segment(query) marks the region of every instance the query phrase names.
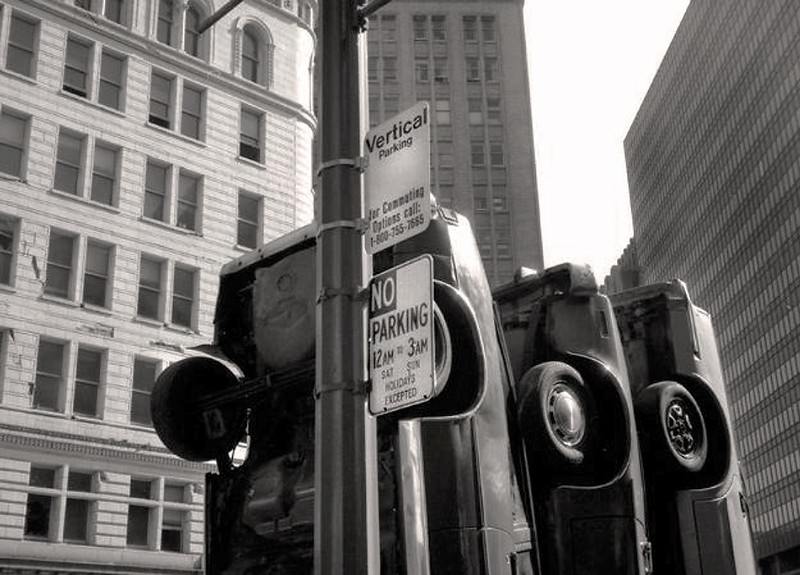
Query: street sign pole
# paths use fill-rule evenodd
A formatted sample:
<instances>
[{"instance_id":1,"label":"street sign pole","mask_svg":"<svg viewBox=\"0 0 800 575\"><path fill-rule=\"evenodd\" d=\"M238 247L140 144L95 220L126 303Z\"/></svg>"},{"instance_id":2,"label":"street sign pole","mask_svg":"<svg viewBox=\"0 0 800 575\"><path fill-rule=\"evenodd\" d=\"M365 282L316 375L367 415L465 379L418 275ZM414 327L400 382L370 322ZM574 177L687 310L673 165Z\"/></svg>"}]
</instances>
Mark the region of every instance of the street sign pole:
<instances>
[{"instance_id":1,"label":"street sign pole","mask_svg":"<svg viewBox=\"0 0 800 575\"><path fill-rule=\"evenodd\" d=\"M359 61L359 26L361 17L356 0L325 0L320 3L322 66L320 200L317 204L317 284L319 297L317 306L315 444L315 575L366 575L379 572L378 548L375 422L367 413L364 327L366 320L366 301L358 295L366 287L369 268L363 248L360 224L363 220L360 164L357 160L361 154Z\"/></svg>"}]
</instances>

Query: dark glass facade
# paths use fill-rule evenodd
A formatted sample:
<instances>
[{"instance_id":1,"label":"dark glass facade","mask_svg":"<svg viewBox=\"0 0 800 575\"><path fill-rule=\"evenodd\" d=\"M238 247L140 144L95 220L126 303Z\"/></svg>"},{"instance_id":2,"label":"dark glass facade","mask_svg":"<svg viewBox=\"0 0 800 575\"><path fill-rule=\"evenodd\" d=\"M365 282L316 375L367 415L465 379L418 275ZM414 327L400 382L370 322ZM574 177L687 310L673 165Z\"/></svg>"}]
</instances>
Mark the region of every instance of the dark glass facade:
<instances>
[{"instance_id":1,"label":"dark glass facade","mask_svg":"<svg viewBox=\"0 0 800 575\"><path fill-rule=\"evenodd\" d=\"M637 257L643 283L678 277L685 280L697 304L712 312L727 382L739 452L743 462L757 552L766 573L783 573L785 560L800 546L800 3L793 0L742 0L726 3L692 0L626 138L625 145Z\"/></svg>"}]
</instances>

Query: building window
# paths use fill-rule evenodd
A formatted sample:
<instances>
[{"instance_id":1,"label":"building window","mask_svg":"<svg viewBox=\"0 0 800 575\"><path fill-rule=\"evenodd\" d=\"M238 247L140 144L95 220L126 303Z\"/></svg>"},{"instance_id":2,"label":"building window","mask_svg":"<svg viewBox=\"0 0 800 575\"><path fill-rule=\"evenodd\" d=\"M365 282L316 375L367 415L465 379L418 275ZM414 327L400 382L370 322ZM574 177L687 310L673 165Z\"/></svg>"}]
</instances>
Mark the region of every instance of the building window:
<instances>
[{"instance_id":1,"label":"building window","mask_svg":"<svg viewBox=\"0 0 800 575\"><path fill-rule=\"evenodd\" d=\"M190 4L186 10L184 36L184 51L193 56L200 57L200 34L198 30L201 20L201 14L197 7Z\"/></svg>"},{"instance_id":2,"label":"building window","mask_svg":"<svg viewBox=\"0 0 800 575\"><path fill-rule=\"evenodd\" d=\"M73 413L93 417L97 417L99 413L98 404L101 381L101 374L103 362L103 352L81 346L78 350L73 407Z\"/></svg>"},{"instance_id":3,"label":"building window","mask_svg":"<svg viewBox=\"0 0 800 575\"><path fill-rule=\"evenodd\" d=\"M485 166L484 150L484 146L482 142L471 142L471 166Z\"/></svg>"},{"instance_id":4,"label":"building window","mask_svg":"<svg viewBox=\"0 0 800 575\"><path fill-rule=\"evenodd\" d=\"M53 502L57 493L55 489L56 469L32 465L29 476L29 486L38 492L28 492L24 530L24 537L34 539L50 539L51 512L54 507Z\"/></svg>"},{"instance_id":5,"label":"building window","mask_svg":"<svg viewBox=\"0 0 800 575\"><path fill-rule=\"evenodd\" d=\"M260 83L260 77L259 70L261 69L260 54L261 51L258 32L252 26L248 25L242 29L242 46L241 69L242 77L254 83Z\"/></svg>"},{"instance_id":6,"label":"building window","mask_svg":"<svg viewBox=\"0 0 800 575\"><path fill-rule=\"evenodd\" d=\"M491 82L499 80L499 75L498 62L497 58L493 57L484 57L484 76L487 82Z\"/></svg>"},{"instance_id":7,"label":"building window","mask_svg":"<svg viewBox=\"0 0 800 575\"><path fill-rule=\"evenodd\" d=\"M468 112L469 124L474 125L482 125L483 121L482 102L480 98L468 98Z\"/></svg>"},{"instance_id":8,"label":"building window","mask_svg":"<svg viewBox=\"0 0 800 575\"><path fill-rule=\"evenodd\" d=\"M437 99L435 103L436 121L438 125L450 125L451 121L450 104L450 100Z\"/></svg>"},{"instance_id":9,"label":"building window","mask_svg":"<svg viewBox=\"0 0 800 575\"><path fill-rule=\"evenodd\" d=\"M483 42L488 43L492 43L496 42L495 18L492 16L481 16L481 22L482 36Z\"/></svg>"},{"instance_id":10,"label":"building window","mask_svg":"<svg viewBox=\"0 0 800 575\"><path fill-rule=\"evenodd\" d=\"M396 58L392 57L383 57L383 78L384 82L397 82L397 71Z\"/></svg>"},{"instance_id":11,"label":"building window","mask_svg":"<svg viewBox=\"0 0 800 575\"><path fill-rule=\"evenodd\" d=\"M177 211L176 225L181 228L196 231L198 227L197 221L200 178L181 171L179 177L179 189Z\"/></svg>"},{"instance_id":12,"label":"building window","mask_svg":"<svg viewBox=\"0 0 800 575\"><path fill-rule=\"evenodd\" d=\"M91 472L33 464L30 469L24 534L26 538L37 540L63 541L69 543L92 544L96 495L89 495L96 491L95 473Z\"/></svg>"},{"instance_id":13,"label":"building window","mask_svg":"<svg viewBox=\"0 0 800 575\"><path fill-rule=\"evenodd\" d=\"M240 118L240 156L258 162L262 162L262 143L261 132L262 114L257 112L242 108Z\"/></svg>"},{"instance_id":14,"label":"building window","mask_svg":"<svg viewBox=\"0 0 800 575\"><path fill-rule=\"evenodd\" d=\"M426 41L428 36L427 17L422 15L413 15L413 25L414 37L415 41Z\"/></svg>"},{"instance_id":15,"label":"building window","mask_svg":"<svg viewBox=\"0 0 800 575\"><path fill-rule=\"evenodd\" d=\"M114 205L115 200L117 165L117 150L101 143L96 143L94 151L94 157L92 177L90 196L91 200L106 205Z\"/></svg>"},{"instance_id":16,"label":"building window","mask_svg":"<svg viewBox=\"0 0 800 575\"><path fill-rule=\"evenodd\" d=\"M500 142L491 142L490 145L490 159L492 167L500 167L504 166L504 153L503 144Z\"/></svg>"},{"instance_id":17,"label":"building window","mask_svg":"<svg viewBox=\"0 0 800 575\"><path fill-rule=\"evenodd\" d=\"M151 77L151 87L149 117L149 122L167 129L171 129L171 102L173 90L173 78L161 74L157 72L153 71Z\"/></svg>"},{"instance_id":18,"label":"building window","mask_svg":"<svg viewBox=\"0 0 800 575\"><path fill-rule=\"evenodd\" d=\"M235 72L248 81L264 86L270 86L272 81L272 63L273 47L269 31L261 26L251 22L244 25L237 33L235 48L236 53L235 66Z\"/></svg>"},{"instance_id":19,"label":"building window","mask_svg":"<svg viewBox=\"0 0 800 575\"><path fill-rule=\"evenodd\" d=\"M439 41L443 42L447 40L445 17L443 16L431 16L432 37L434 41Z\"/></svg>"},{"instance_id":20,"label":"building window","mask_svg":"<svg viewBox=\"0 0 800 575\"><path fill-rule=\"evenodd\" d=\"M44 340L40 340L37 356L36 373L32 404L33 408L54 411L60 411L62 390L64 386L64 363L66 343Z\"/></svg>"},{"instance_id":21,"label":"building window","mask_svg":"<svg viewBox=\"0 0 800 575\"><path fill-rule=\"evenodd\" d=\"M150 411L150 398L156 377L158 365L157 361L139 357L135 357L134 362L130 419L132 423L136 423L144 425L151 426L152 422Z\"/></svg>"},{"instance_id":22,"label":"building window","mask_svg":"<svg viewBox=\"0 0 800 575\"><path fill-rule=\"evenodd\" d=\"M446 58L434 58L433 62L434 64L434 81L437 83L448 83L448 75L447 62Z\"/></svg>"},{"instance_id":23,"label":"building window","mask_svg":"<svg viewBox=\"0 0 800 575\"><path fill-rule=\"evenodd\" d=\"M12 285L14 277L13 274L14 264L15 240L17 225L17 221L10 216L0 213L0 284L9 286Z\"/></svg>"},{"instance_id":24,"label":"building window","mask_svg":"<svg viewBox=\"0 0 800 575\"><path fill-rule=\"evenodd\" d=\"M71 470L70 468L68 476L63 535L64 542L73 543L89 543L90 512L92 505L90 500L85 498L83 494L92 492L93 474Z\"/></svg>"},{"instance_id":25,"label":"building window","mask_svg":"<svg viewBox=\"0 0 800 575\"><path fill-rule=\"evenodd\" d=\"M415 73L416 81L421 83L425 83L429 82L429 64L427 58L423 59L417 59L415 62Z\"/></svg>"},{"instance_id":26,"label":"building window","mask_svg":"<svg viewBox=\"0 0 800 575\"><path fill-rule=\"evenodd\" d=\"M399 97L395 96L390 96L386 95L384 99L384 114L385 118L391 117L399 113Z\"/></svg>"},{"instance_id":27,"label":"building window","mask_svg":"<svg viewBox=\"0 0 800 575\"><path fill-rule=\"evenodd\" d=\"M124 0L105 0L104 15L107 19L119 24L124 24Z\"/></svg>"},{"instance_id":28,"label":"building window","mask_svg":"<svg viewBox=\"0 0 800 575\"><path fill-rule=\"evenodd\" d=\"M172 45L174 17L174 9L173 0L158 0L157 28L156 33L156 38L158 42L168 45Z\"/></svg>"},{"instance_id":29,"label":"building window","mask_svg":"<svg viewBox=\"0 0 800 575\"><path fill-rule=\"evenodd\" d=\"M91 48L91 44L85 41L69 36L67 40L66 57L64 71L63 86L63 90L81 97L88 98L88 84Z\"/></svg>"},{"instance_id":30,"label":"building window","mask_svg":"<svg viewBox=\"0 0 800 575\"><path fill-rule=\"evenodd\" d=\"M381 17L381 22L380 26L381 38L384 43L391 43L396 41L396 19L395 15L385 15Z\"/></svg>"},{"instance_id":31,"label":"building window","mask_svg":"<svg viewBox=\"0 0 800 575\"><path fill-rule=\"evenodd\" d=\"M182 504L185 502L185 496L186 486L181 484L164 483L163 499L165 503L165 507L163 511L161 539L161 551L167 551L180 552L184 550L184 524L186 521L186 514L184 510L179 507L166 506L167 503Z\"/></svg>"},{"instance_id":32,"label":"building window","mask_svg":"<svg viewBox=\"0 0 800 575\"><path fill-rule=\"evenodd\" d=\"M3 110L0 114L0 172L22 179L28 127L28 119Z\"/></svg>"},{"instance_id":33,"label":"building window","mask_svg":"<svg viewBox=\"0 0 800 575\"><path fill-rule=\"evenodd\" d=\"M203 125L202 118L203 96L203 90L185 83L183 84L181 119L181 134L199 140L201 139Z\"/></svg>"},{"instance_id":34,"label":"building window","mask_svg":"<svg viewBox=\"0 0 800 575\"><path fill-rule=\"evenodd\" d=\"M478 40L477 31L477 21L476 17L472 16L465 16L463 19L463 26L464 40L467 42L475 42Z\"/></svg>"},{"instance_id":35,"label":"building window","mask_svg":"<svg viewBox=\"0 0 800 575\"><path fill-rule=\"evenodd\" d=\"M173 279L172 318L172 323L183 327L192 328L193 324L194 297L195 289L195 271L175 266L174 270Z\"/></svg>"},{"instance_id":36,"label":"building window","mask_svg":"<svg viewBox=\"0 0 800 575\"><path fill-rule=\"evenodd\" d=\"M379 59L377 56L370 55L368 58L368 82L378 82L379 76L378 77Z\"/></svg>"},{"instance_id":37,"label":"building window","mask_svg":"<svg viewBox=\"0 0 800 575\"><path fill-rule=\"evenodd\" d=\"M72 275L74 256L75 237L51 229L50 234L44 293L63 298L70 298L72 283Z\"/></svg>"},{"instance_id":38,"label":"building window","mask_svg":"<svg viewBox=\"0 0 800 575\"><path fill-rule=\"evenodd\" d=\"M166 205L169 167L158 164L148 159L146 169L145 196L143 214L144 217L160 221L166 221Z\"/></svg>"},{"instance_id":39,"label":"building window","mask_svg":"<svg viewBox=\"0 0 800 575\"><path fill-rule=\"evenodd\" d=\"M489 124L495 125L500 124L502 120L501 111L501 103L500 98L496 97L487 97L487 119Z\"/></svg>"},{"instance_id":40,"label":"building window","mask_svg":"<svg viewBox=\"0 0 800 575\"><path fill-rule=\"evenodd\" d=\"M468 82L480 82L480 72L479 59L475 57L466 57L466 76Z\"/></svg>"},{"instance_id":41,"label":"building window","mask_svg":"<svg viewBox=\"0 0 800 575\"><path fill-rule=\"evenodd\" d=\"M88 240L87 245L83 290L83 303L100 307L109 307L108 291L110 276L112 247Z\"/></svg>"},{"instance_id":42,"label":"building window","mask_svg":"<svg viewBox=\"0 0 800 575\"><path fill-rule=\"evenodd\" d=\"M125 61L123 57L115 55L104 49L102 52L100 76L98 96L98 102L103 105L116 110L122 110L123 79L124 75Z\"/></svg>"},{"instance_id":43,"label":"building window","mask_svg":"<svg viewBox=\"0 0 800 575\"><path fill-rule=\"evenodd\" d=\"M79 184L81 177L81 163L83 155L84 137L70 133L62 129L59 134L55 173L53 188L60 191L74 195L79 195Z\"/></svg>"},{"instance_id":44,"label":"building window","mask_svg":"<svg viewBox=\"0 0 800 575\"><path fill-rule=\"evenodd\" d=\"M6 59L6 69L31 78L35 77L35 57L39 26L38 22L20 14L14 10L11 15Z\"/></svg>"},{"instance_id":45,"label":"building window","mask_svg":"<svg viewBox=\"0 0 800 575\"><path fill-rule=\"evenodd\" d=\"M74 0L74 4L75 6L84 10L89 11L91 10L91 0Z\"/></svg>"},{"instance_id":46,"label":"building window","mask_svg":"<svg viewBox=\"0 0 800 575\"><path fill-rule=\"evenodd\" d=\"M157 320L161 317L162 274L163 262L143 255L140 262L140 271L137 315L141 317Z\"/></svg>"},{"instance_id":47,"label":"building window","mask_svg":"<svg viewBox=\"0 0 800 575\"><path fill-rule=\"evenodd\" d=\"M135 547L149 547L150 543L149 533L150 529L150 520L152 505L139 505L131 503L128 508L127 537L127 545ZM153 486L151 481L131 478L129 495L131 499L152 500Z\"/></svg>"},{"instance_id":48,"label":"building window","mask_svg":"<svg viewBox=\"0 0 800 575\"><path fill-rule=\"evenodd\" d=\"M238 198L237 235L237 245L244 247L253 249L257 246L260 240L260 227L261 201L256 197L240 192Z\"/></svg>"}]
</instances>

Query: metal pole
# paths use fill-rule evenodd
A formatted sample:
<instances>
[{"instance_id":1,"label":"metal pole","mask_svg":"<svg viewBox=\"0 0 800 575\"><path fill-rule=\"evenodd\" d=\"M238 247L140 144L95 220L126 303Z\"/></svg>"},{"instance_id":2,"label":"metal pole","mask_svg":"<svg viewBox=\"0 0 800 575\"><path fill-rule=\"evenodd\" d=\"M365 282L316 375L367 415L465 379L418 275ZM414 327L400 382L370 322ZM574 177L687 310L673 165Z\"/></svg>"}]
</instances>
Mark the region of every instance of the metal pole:
<instances>
[{"instance_id":1,"label":"metal pole","mask_svg":"<svg viewBox=\"0 0 800 575\"><path fill-rule=\"evenodd\" d=\"M197 31L200 35L217 22L241 3L244 1L242 0L230 0L227 4L223 5L219 10L200 23Z\"/></svg>"},{"instance_id":2,"label":"metal pole","mask_svg":"<svg viewBox=\"0 0 800 575\"><path fill-rule=\"evenodd\" d=\"M359 128L359 58L357 2L353 0L323 0L321 4L322 49L321 156L321 197L317 205L318 238L317 245L317 277L318 287L316 356L315 521L315 575L365 575L378 572L375 449L375 423L366 410L364 344L365 303L356 295L366 286L366 260L360 232L355 226L362 217L361 175L355 164L361 149L361 136Z\"/></svg>"}]
</instances>

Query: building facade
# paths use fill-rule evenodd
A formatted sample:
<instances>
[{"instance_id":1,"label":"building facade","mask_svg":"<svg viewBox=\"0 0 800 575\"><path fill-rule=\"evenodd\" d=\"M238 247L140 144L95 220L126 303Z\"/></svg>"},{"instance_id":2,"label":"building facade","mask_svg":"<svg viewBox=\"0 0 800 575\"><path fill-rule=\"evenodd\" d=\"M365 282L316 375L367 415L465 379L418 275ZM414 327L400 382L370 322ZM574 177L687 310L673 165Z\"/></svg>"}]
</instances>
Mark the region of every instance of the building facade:
<instances>
[{"instance_id":1,"label":"building facade","mask_svg":"<svg viewBox=\"0 0 800 575\"><path fill-rule=\"evenodd\" d=\"M692 0L626 138L625 145L637 256L644 284L679 277L686 281L696 302L713 313L749 498L749 507L761 567L764 573L798 573L800 565L800 5L789 0L717 3Z\"/></svg>"},{"instance_id":2,"label":"building facade","mask_svg":"<svg viewBox=\"0 0 800 575\"><path fill-rule=\"evenodd\" d=\"M640 271L636 255L636 246L632 237L628 244L625 248L615 264L610 268L609 273L604 280L603 288L607 294L611 294L642 285L640 279Z\"/></svg>"},{"instance_id":3,"label":"building facade","mask_svg":"<svg viewBox=\"0 0 800 575\"><path fill-rule=\"evenodd\" d=\"M373 127L419 101L429 101L432 116L431 177L433 191L441 203L458 210L471 220L488 277L493 285L511 280L515 268L525 266L541 270L543 266L541 232L535 168L529 86L521 0L497 0L492 2L395 0L369 19L368 56L369 125Z\"/></svg>"},{"instance_id":4,"label":"building facade","mask_svg":"<svg viewBox=\"0 0 800 575\"><path fill-rule=\"evenodd\" d=\"M0 573L190 573L202 569L204 475L212 465L183 461L168 453L152 429L148 398L155 378L163 367L211 340L219 270L225 262L312 219L311 167L315 121L311 107L313 54L316 40L311 24L317 6L310 0L253 0L242 4L203 36L196 31L200 21L225 3L221 0L0 0Z\"/></svg>"}]
</instances>

